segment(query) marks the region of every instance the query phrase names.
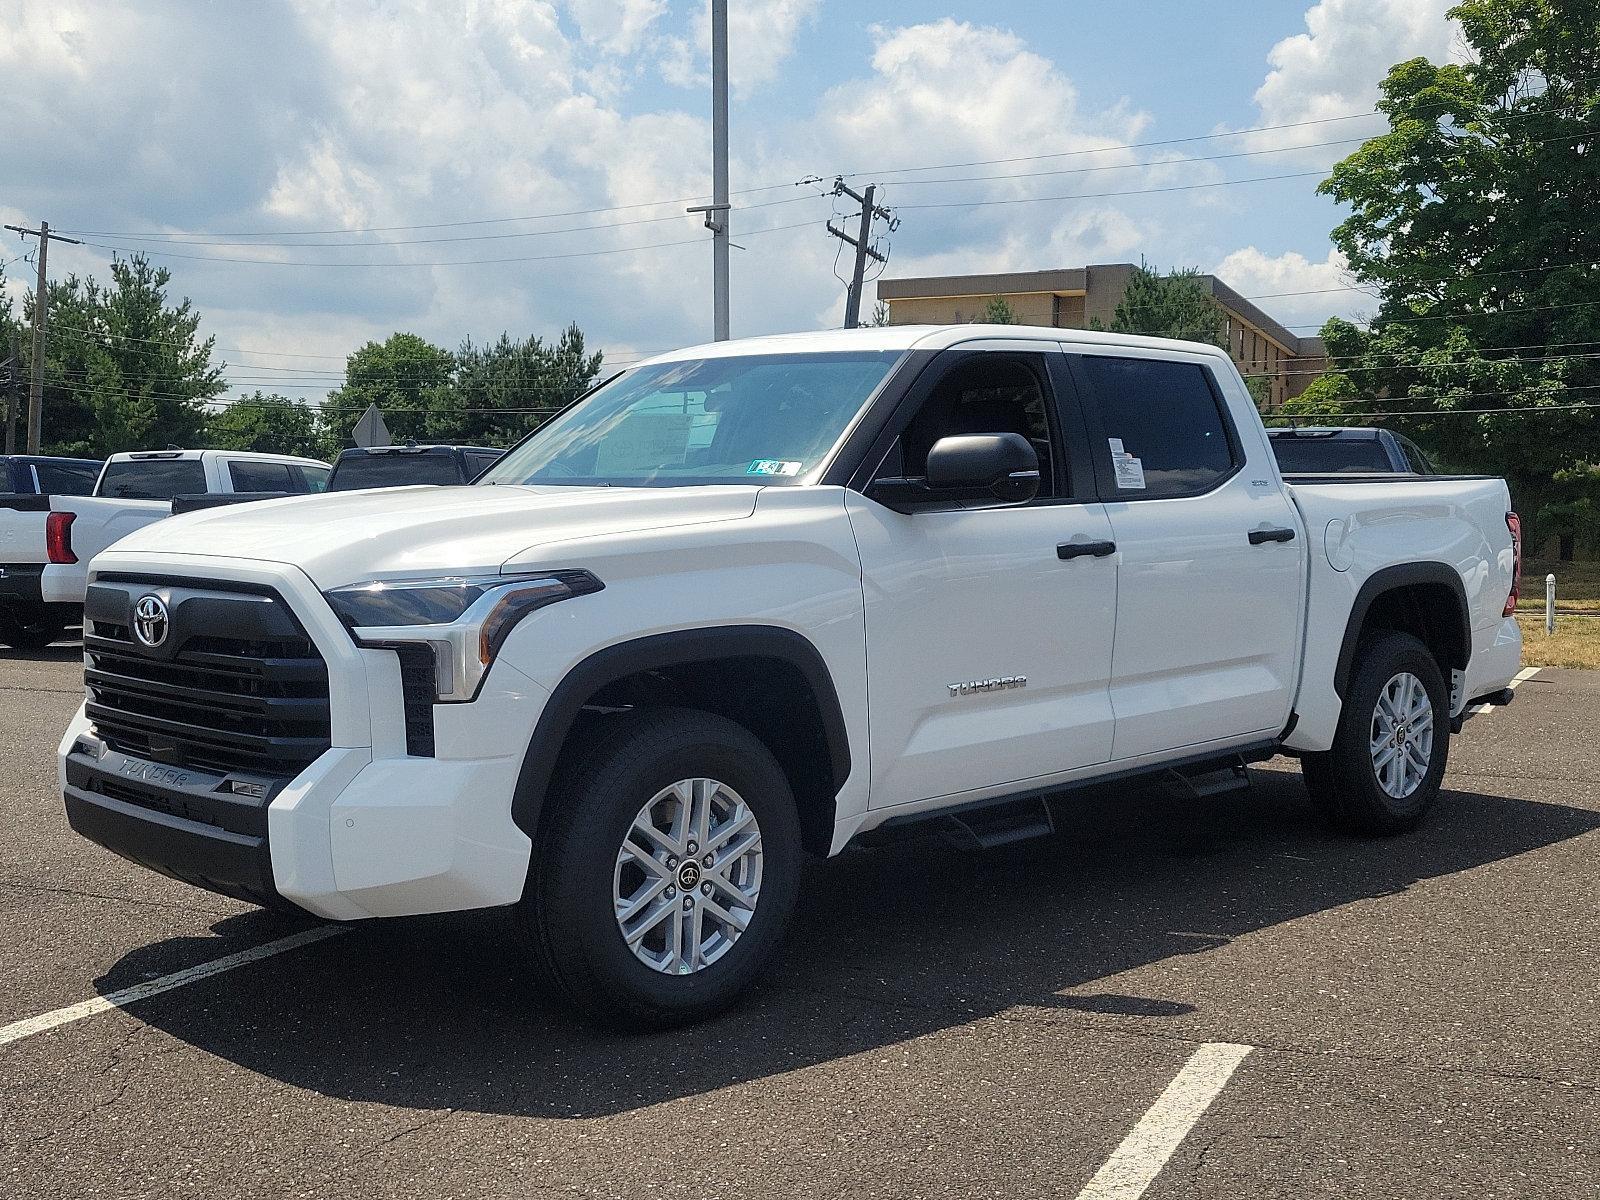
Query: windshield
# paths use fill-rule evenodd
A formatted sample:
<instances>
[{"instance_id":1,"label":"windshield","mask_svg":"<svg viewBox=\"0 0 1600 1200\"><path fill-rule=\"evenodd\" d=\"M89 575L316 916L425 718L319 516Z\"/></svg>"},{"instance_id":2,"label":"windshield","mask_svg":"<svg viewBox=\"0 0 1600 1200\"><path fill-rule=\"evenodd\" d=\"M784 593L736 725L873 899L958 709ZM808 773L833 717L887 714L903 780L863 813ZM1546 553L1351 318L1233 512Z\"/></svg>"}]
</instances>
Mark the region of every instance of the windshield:
<instances>
[{"instance_id":1,"label":"windshield","mask_svg":"<svg viewBox=\"0 0 1600 1200\"><path fill-rule=\"evenodd\" d=\"M464 482L451 450L395 452L355 455L341 458L336 465L327 489L334 492L415 485L449 485Z\"/></svg>"},{"instance_id":2,"label":"windshield","mask_svg":"<svg viewBox=\"0 0 1600 1200\"><path fill-rule=\"evenodd\" d=\"M788 484L798 482L821 461L901 356L899 352L868 352L730 356L656 364L623 375L550 422L483 474L478 484L557 484L667 487L717 483Z\"/></svg>"},{"instance_id":3,"label":"windshield","mask_svg":"<svg viewBox=\"0 0 1600 1200\"><path fill-rule=\"evenodd\" d=\"M98 486L98 494L103 497L168 500L178 495L203 494L208 491L203 464L197 459L157 459L153 460L131 460L112 462L107 465Z\"/></svg>"}]
</instances>

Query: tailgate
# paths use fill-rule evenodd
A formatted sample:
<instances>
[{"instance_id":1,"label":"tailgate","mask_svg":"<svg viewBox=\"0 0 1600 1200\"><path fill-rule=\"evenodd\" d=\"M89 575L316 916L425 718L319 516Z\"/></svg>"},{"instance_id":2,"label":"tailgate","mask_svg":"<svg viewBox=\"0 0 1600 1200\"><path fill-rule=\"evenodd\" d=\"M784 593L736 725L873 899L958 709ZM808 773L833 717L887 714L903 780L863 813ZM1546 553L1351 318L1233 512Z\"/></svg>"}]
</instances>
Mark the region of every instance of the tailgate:
<instances>
[{"instance_id":1,"label":"tailgate","mask_svg":"<svg viewBox=\"0 0 1600 1200\"><path fill-rule=\"evenodd\" d=\"M7 493L0 495L0 567L26 565L37 567L47 562L45 532L46 519L50 510L50 497L41 495Z\"/></svg>"}]
</instances>

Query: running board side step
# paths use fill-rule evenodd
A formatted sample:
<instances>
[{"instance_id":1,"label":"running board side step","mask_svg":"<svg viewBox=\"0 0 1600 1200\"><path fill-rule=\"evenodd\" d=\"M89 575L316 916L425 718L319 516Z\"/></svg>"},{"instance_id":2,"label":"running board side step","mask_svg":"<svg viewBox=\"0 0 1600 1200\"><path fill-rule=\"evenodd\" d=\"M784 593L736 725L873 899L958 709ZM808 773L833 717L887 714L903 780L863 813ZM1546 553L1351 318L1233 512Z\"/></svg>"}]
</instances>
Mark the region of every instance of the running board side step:
<instances>
[{"instance_id":1,"label":"running board side step","mask_svg":"<svg viewBox=\"0 0 1600 1200\"><path fill-rule=\"evenodd\" d=\"M1203 799L1223 794L1249 789L1251 784L1244 758L1236 757L1233 761L1204 770L1170 769L1163 774L1163 782L1169 793L1184 799Z\"/></svg>"},{"instance_id":2,"label":"running board side step","mask_svg":"<svg viewBox=\"0 0 1600 1200\"><path fill-rule=\"evenodd\" d=\"M967 850L990 849L1038 837L1049 836L1055 829L1051 807L1041 796L973 809L946 816L942 831L946 839L958 848Z\"/></svg>"}]
</instances>

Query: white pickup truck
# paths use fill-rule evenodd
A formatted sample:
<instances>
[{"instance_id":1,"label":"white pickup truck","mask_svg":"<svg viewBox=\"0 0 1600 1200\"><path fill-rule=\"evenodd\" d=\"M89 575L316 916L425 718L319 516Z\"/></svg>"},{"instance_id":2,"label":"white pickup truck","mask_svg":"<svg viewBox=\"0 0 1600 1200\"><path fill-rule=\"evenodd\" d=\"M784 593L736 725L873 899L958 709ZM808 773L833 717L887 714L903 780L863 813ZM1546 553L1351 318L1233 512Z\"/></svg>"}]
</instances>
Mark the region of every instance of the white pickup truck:
<instances>
[{"instance_id":1,"label":"white pickup truck","mask_svg":"<svg viewBox=\"0 0 1600 1200\"><path fill-rule=\"evenodd\" d=\"M331 471L327 463L305 458L252 452L209 450L166 450L115 454L106 461L90 494L0 495L0 643L33 650L50 644L76 617L83 600L90 559L128 533L171 516L177 497L210 497L231 501L323 491Z\"/></svg>"},{"instance_id":2,"label":"white pickup truck","mask_svg":"<svg viewBox=\"0 0 1600 1200\"><path fill-rule=\"evenodd\" d=\"M795 905L801 862L929 820L976 847L1050 830L1051 806L1090 782L1159 775L1203 794L1245 781L1245 762L1298 754L1311 795L1339 827L1374 834L1412 828L1437 797L1451 735L1470 701L1507 699L1522 647L1512 612L1519 575L1518 523L1501 480L1410 475L1283 479L1248 391L1224 352L1210 346L1064 330L963 326L882 329L745 340L667 354L629 369L550 421L470 486L358 493L181 516L134 534L94 560L86 607L86 701L60 742L60 781L73 828L126 857L204 888L339 920L516 905L533 961L581 1013L647 1027L694 1019L728 1004L772 956Z\"/></svg>"}]
</instances>

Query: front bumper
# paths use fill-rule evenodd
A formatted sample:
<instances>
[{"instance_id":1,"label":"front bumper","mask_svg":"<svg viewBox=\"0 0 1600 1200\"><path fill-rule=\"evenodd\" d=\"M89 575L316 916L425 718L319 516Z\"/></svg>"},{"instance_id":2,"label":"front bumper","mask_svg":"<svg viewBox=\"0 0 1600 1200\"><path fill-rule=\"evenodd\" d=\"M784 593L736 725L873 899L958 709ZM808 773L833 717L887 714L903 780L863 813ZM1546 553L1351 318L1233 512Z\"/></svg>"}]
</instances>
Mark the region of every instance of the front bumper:
<instances>
[{"instance_id":1,"label":"front bumper","mask_svg":"<svg viewBox=\"0 0 1600 1200\"><path fill-rule=\"evenodd\" d=\"M81 707L60 743L59 778L72 828L128 859L207 889L259 903L288 903L325 918L343 920L458 910L515 903L526 881L532 843L511 819L511 802L526 750L548 693L505 662L495 665L476 702L434 706L435 757L407 755L401 676L394 652L356 647L307 576L288 565L178 555L117 557L114 552L96 559L96 571L127 570L267 585L278 592L304 627L328 666L332 746L294 778L276 782L254 803L227 793L230 776L144 762L103 745Z\"/></svg>"}]
</instances>

